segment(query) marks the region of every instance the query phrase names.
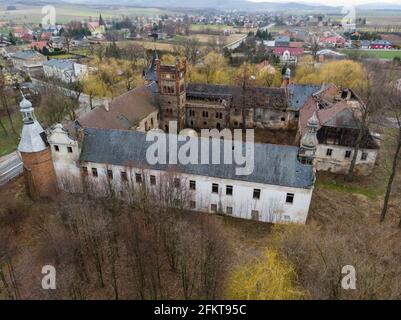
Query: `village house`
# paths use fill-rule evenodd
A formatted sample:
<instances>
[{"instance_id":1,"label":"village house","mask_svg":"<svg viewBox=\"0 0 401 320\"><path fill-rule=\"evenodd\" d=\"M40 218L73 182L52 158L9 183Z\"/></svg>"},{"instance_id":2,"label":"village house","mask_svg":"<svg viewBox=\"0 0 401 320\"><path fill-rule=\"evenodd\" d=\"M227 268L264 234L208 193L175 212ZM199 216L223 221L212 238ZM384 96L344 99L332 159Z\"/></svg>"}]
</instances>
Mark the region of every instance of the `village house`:
<instances>
[{"instance_id":1,"label":"village house","mask_svg":"<svg viewBox=\"0 0 401 320\"><path fill-rule=\"evenodd\" d=\"M273 53L277 56L278 56L282 65L290 65L294 66L296 65L298 61L298 57L302 56L304 53L304 49L302 48L281 47L280 47L277 47L273 49Z\"/></svg>"},{"instance_id":2,"label":"village house","mask_svg":"<svg viewBox=\"0 0 401 320\"><path fill-rule=\"evenodd\" d=\"M347 56L346 55L336 51L329 49L322 49L324 50L319 50L316 54L318 62L324 62L328 60L339 60L346 59Z\"/></svg>"},{"instance_id":3,"label":"village house","mask_svg":"<svg viewBox=\"0 0 401 320\"><path fill-rule=\"evenodd\" d=\"M374 40L376 41L372 41L369 46L369 49L393 49L393 45L390 41L386 40Z\"/></svg>"},{"instance_id":4,"label":"village house","mask_svg":"<svg viewBox=\"0 0 401 320\"><path fill-rule=\"evenodd\" d=\"M344 47L346 41L344 37L337 35L335 36L323 37L319 39L319 45L322 47L332 47L330 48L339 47Z\"/></svg>"},{"instance_id":5,"label":"village house","mask_svg":"<svg viewBox=\"0 0 401 320\"><path fill-rule=\"evenodd\" d=\"M31 75L42 73L43 67L43 62L47 61L47 57L38 52L34 50L22 50L24 51L19 51L10 55L10 58L15 68L23 71Z\"/></svg>"},{"instance_id":6,"label":"village house","mask_svg":"<svg viewBox=\"0 0 401 320\"><path fill-rule=\"evenodd\" d=\"M60 80L66 83L75 82L84 79L88 74L88 68L85 64L80 64L70 60L56 59L51 59L53 60L48 60L43 63L43 71L45 76L49 78L55 78Z\"/></svg>"}]
</instances>

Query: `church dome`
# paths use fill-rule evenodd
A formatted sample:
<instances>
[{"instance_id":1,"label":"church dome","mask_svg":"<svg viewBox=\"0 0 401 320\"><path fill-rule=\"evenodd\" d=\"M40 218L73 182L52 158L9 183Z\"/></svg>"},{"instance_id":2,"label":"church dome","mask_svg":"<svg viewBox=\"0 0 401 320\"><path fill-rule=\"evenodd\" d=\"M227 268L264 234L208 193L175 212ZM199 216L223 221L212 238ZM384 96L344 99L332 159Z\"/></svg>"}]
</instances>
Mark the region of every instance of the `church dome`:
<instances>
[{"instance_id":1,"label":"church dome","mask_svg":"<svg viewBox=\"0 0 401 320\"><path fill-rule=\"evenodd\" d=\"M308 121L308 126L311 127L317 127L319 123L318 120L316 113L315 111L312 116Z\"/></svg>"},{"instance_id":2,"label":"church dome","mask_svg":"<svg viewBox=\"0 0 401 320\"><path fill-rule=\"evenodd\" d=\"M20 103L20 109L23 110L28 110L32 108L32 103L24 97Z\"/></svg>"}]
</instances>

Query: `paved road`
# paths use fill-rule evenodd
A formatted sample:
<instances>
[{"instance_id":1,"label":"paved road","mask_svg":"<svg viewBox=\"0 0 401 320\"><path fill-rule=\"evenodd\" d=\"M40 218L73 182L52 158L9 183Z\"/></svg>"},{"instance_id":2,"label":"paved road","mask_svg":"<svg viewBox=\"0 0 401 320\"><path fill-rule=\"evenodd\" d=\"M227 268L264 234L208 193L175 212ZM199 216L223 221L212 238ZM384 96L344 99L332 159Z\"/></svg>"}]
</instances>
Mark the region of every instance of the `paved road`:
<instances>
[{"instance_id":1,"label":"paved road","mask_svg":"<svg viewBox=\"0 0 401 320\"><path fill-rule=\"evenodd\" d=\"M9 181L22 174L23 172L23 167L22 162L18 153L14 152L10 154L0 158L0 185L4 185L5 184Z\"/></svg>"},{"instance_id":2,"label":"paved road","mask_svg":"<svg viewBox=\"0 0 401 320\"><path fill-rule=\"evenodd\" d=\"M244 35L243 37L231 43L224 46L223 48L227 48L227 49L231 50L235 49L240 46L240 44L244 42L246 40L247 36L248 35ZM259 28L260 29L264 31L269 29L273 27L276 24L274 23L273 23L266 26Z\"/></svg>"}]
</instances>

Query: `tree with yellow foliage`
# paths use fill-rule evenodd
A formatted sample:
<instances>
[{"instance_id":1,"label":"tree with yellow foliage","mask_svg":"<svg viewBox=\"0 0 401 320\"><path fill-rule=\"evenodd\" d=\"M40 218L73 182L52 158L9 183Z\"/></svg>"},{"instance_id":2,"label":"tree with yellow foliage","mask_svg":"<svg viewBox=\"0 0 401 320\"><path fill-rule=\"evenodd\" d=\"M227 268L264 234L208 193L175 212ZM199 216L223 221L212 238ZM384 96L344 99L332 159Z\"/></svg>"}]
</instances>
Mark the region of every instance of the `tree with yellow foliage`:
<instances>
[{"instance_id":1,"label":"tree with yellow foliage","mask_svg":"<svg viewBox=\"0 0 401 320\"><path fill-rule=\"evenodd\" d=\"M249 300L279 300L302 299L307 297L307 292L296 287L296 274L293 266L290 262L279 256L277 251L268 249L260 257L256 258L251 262L245 265L235 268L231 273L228 280L227 299Z\"/></svg>"},{"instance_id":2,"label":"tree with yellow foliage","mask_svg":"<svg viewBox=\"0 0 401 320\"><path fill-rule=\"evenodd\" d=\"M309 61L304 61L298 66L294 80L295 83L302 84L311 84L320 85L324 83L332 83L340 87L345 87L357 89L358 88L363 87L366 77L367 70L359 63L351 60L341 60L339 61L331 61L317 66Z\"/></svg>"},{"instance_id":3,"label":"tree with yellow foliage","mask_svg":"<svg viewBox=\"0 0 401 320\"><path fill-rule=\"evenodd\" d=\"M83 91L89 96L90 108L93 109L93 98L96 97L105 97L110 95L107 88L106 84L96 75L90 75L84 80L83 81Z\"/></svg>"},{"instance_id":4,"label":"tree with yellow foliage","mask_svg":"<svg viewBox=\"0 0 401 320\"><path fill-rule=\"evenodd\" d=\"M282 77L279 71L277 70L273 67L265 67L261 69L256 73L255 85L259 86L266 87L280 87L282 81Z\"/></svg>"}]
</instances>

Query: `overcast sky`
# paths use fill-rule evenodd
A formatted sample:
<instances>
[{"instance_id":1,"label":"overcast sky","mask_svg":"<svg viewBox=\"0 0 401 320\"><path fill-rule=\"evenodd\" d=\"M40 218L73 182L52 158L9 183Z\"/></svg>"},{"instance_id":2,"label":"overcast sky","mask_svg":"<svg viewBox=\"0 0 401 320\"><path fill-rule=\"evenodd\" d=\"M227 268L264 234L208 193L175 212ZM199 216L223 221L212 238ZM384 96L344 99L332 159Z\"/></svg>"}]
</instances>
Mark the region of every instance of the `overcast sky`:
<instances>
[{"instance_id":1,"label":"overcast sky","mask_svg":"<svg viewBox=\"0 0 401 320\"><path fill-rule=\"evenodd\" d=\"M401 0L298 0L300 1L294 0L251 0L249 1L262 2L294 2L315 3L319 3L323 4L336 6L345 5L356 5L368 3L384 3L401 4Z\"/></svg>"}]
</instances>

